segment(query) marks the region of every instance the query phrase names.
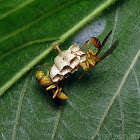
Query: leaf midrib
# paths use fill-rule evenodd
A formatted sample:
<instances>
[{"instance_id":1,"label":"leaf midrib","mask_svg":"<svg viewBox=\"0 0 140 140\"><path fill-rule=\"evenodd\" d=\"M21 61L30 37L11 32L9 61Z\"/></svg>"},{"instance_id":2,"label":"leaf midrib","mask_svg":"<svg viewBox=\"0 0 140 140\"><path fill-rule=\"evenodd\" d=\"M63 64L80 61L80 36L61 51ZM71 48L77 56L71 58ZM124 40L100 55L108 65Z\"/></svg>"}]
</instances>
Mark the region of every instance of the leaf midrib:
<instances>
[{"instance_id":1,"label":"leaf midrib","mask_svg":"<svg viewBox=\"0 0 140 140\"><path fill-rule=\"evenodd\" d=\"M14 76L0 88L0 96L11 86L22 76L34 66L46 56L53 50L55 46L63 42L69 37L82 27L88 22L94 18L94 17L100 13L110 5L117 0L107 0L95 9L88 15L82 20L78 23L72 28L62 35L59 40L52 43L52 45L38 56L35 58L28 64L22 69Z\"/></svg>"},{"instance_id":2,"label":"leaf midrib","mask_svg":"<svg viewBox=\"0 0 140 140\"><path fill-rule=\"evenodd\" d=\"M5 57L6 57L11 54L19 50L29 46L32 45L42 43L44 42L55 41L59 39L58 37L53 37L55 38L46 38L35 40L30 41L22 45L15 48L0 56L0 60L4 58Z\"/></svg>"}]
</instances>

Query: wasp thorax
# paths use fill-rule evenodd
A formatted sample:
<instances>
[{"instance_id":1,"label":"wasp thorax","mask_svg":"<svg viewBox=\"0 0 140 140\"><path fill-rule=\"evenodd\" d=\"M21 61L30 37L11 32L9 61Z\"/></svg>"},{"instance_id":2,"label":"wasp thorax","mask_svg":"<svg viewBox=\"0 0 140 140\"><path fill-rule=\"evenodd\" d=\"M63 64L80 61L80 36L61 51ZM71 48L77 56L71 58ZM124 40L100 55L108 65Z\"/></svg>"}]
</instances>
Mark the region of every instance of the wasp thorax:
<instances>
[{"instance_id":1,"label":"wasp thorax","mask_svg":"<svg viewBox=\"0 0 140 140\"><path fill-rule=\"evenodd\" d=\"M51 67L50 72L50 76L53 82L57 82L61 80L65 77L67 77L69 73L73 73L78 70L79 63L80 63L86 60L86 54L82 51L80 49L78 45L71 45L69 49L62 52L58 51L60 52L58 56L56 56L55 60L54 58L54 62L55 64Z\"/></svg>"},{"instance_id":2,"label":"wasp thorax","mask_svg":"<svg viewBox=\"0 0 140 140\"><path fill-rule=\"evenodd\" d=\"M43 76L41 80L40 79L39 83L44 86L48 86L54 83L52 81L49 77L45 76Z\"/></svg>"}]
</instances>

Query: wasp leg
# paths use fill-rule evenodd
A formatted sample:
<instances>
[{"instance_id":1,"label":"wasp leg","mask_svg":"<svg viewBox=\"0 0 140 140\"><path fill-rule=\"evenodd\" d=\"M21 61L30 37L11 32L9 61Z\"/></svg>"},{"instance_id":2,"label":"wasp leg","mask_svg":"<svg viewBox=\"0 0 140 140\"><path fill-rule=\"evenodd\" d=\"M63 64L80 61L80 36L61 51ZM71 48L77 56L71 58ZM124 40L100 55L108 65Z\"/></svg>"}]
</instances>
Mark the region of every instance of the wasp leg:
<instances>
[{"instance_id":1,"label":"wasp leg","mask_svg":"<svg viewBox=\"0 0 140 140\"><path fill-rule=\"evenodd\" d=\"M84 71L87 71L89 70L90 66L88 60L85 60L87 61L79 64L82 68ZM77 79L81 79L85 73L85 72L84 73Z\"/></svg>"},{"instance_id":2,"label":"wasp leg","mask_svg":"<svg viewBox=\"0 0 140 140\"><path fill-rule=\"evenodd\" d=\"M100 62L101 60L97 55L96 57L96 53L98 50L94 53L90 48L89 50L89 54L91 54L87 57L90 58L95 61L97 58ZM95 58L96 58L96 59L95 60Z\"/></svg>"},{"instance_id":3,"label":"wasp leg","mask_svg":"<svg viewBox=\"0 0 140 140\"><path fill-rule=\"evenodd\" d=\"M63 80L62 79L62 84L60 88L60 90L58 86L57 85L57 89L54 94L52 98L54 98L52 99L56 98L57 94L60 92L61 92L63 84ZM58 84L58 83L57 82L57 84Z\"/></svg>"},{"instance_id":4,"label":"wasp leg","mask_svg":"<svg viewBox=\"0 0 140 140\"><path fill-rule=\"evenodd\" d=\"M47 91L56 87L56 85L50 85L50 86L46 88L46 92Z\"/></svg>"},{"instance_id":5,"label":"wasp leg","mask_svg":"<svg viewBox=\"0 0 140 140\"><path fill-rule=\"evenodd\" d=\"M94 59L94 60L90 58L91 59L88 59L89 64L93 67L95 65L96 61L96 59Z\"/></svg>"},{"instance_id":6,"label":"wasp leg","mask_svg":"<svg viewBox=\"0 0 140 140\"><path fill-rule=\"evenodd\" d=\"M56 98L57 95L60 89L59 90L58 86L52 98L54 98L52 99Z\"/></svg>"},{"instance_id":7,"label":"wasp leg","mask_svg":"<svg viewBox=\"0 0 140 140\"><path fill-rule=\"evenodd\" d=\"M101 61L103 59L101 59L95 55L90 56L92 57L92 60L94 57L94 62L96 60Z\"/></svg>"},{"instance_id":8,"label":"wasp leg","mask_svg":"<svg viewBox=\"0 0 140 140\"><path fill-rule=\"evenodd\" d=\"M88 48L89 48L90 42L90 40L87 40L81 48L80 46L80 49L78 50L80 50L85 46L88 44Z\"/></svg>"},{"instance_id":9,"label":"wasp leg","mask_svg":"<svg viewBox=\"0 0 140 140\"><path fill-rule=\"evenodd\" d=\"M84 76L85 72L78 78L79 79L80 79Z\"/></svg>"},{"instance_id":10,"label":"wasp leg","mask_svg":"<svg viewBox=\"0 0 140 140\"><path fill-rule=\"evenodd\" d=\"M80 49L78 51L80 51L81 50L81 51L84 51L84 50L82 50L83 47L86 46L87 43L88 43L88 46L90 45L90 40L87 40L82 47L80 47ZM77 52L77 51L76 52ZM73 53L73 52L72 52ZM78 56L78 55L77 56Z\"/></svg>"},{"instance_id":11,"label":"wasp leg","mask_svg":"<svg viewBox=\"0 0 140 140\"><path fill-rule=\"evenodd\" d=\"M47 71L47 77L49 77L50 73L49 72L50 68L48 68Z\"/></svg>"}]
</instances>

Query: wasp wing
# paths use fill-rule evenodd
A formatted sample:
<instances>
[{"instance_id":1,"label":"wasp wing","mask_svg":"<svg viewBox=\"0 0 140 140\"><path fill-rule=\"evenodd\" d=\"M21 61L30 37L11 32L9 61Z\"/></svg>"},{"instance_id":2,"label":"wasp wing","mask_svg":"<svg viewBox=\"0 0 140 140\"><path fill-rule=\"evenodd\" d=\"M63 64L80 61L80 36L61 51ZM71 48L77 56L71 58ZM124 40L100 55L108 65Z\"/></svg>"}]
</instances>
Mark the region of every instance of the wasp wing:
<instances>
[{"instance_id":1,"label":"wasp wing","mask_svg":"<svg viewBox=\"0 0 140 140\"><path fill-rule=\"evenodd\" d=\"M107 56L113 52L118 45L119 44L119 40L116 40L112 45L100 58L102 60L107 57ZM96 64L100 62L101 61L97 61Z\"/></svg>"},{"instance_id":2,"label":"wasp wing","mask_svg":"<svg viewBox=\"0 0 140 140\"><path fill-rule=\"evenodd\" d=\"M98 55L105 44L107 40L112 32L112 29L107 35L103 41L103 42L100 47L96 55Z\"/></svg>"},{"instance_id":3,"label":"wasp wing","mask_svg":"<svg viewBox=\"0 0 140 140\"><path fill-rule=\"evenodd\" d=\"M119 40L116 40L112 45L104 54L104 55L99 58L102 60L107 57L107 56L113 52L118 45L119 44Z\"/></svg>"},{"instance_id":4,"label":"wasp wing","mask_svg":"<svg viewBox=\"0 0 140 140\"><path fill-rule=\"evenodd\" d=\"M103 41L102 46L103 47L109 37L112 32L112 29L108 34Z\"/></svg>"}]
</instances>

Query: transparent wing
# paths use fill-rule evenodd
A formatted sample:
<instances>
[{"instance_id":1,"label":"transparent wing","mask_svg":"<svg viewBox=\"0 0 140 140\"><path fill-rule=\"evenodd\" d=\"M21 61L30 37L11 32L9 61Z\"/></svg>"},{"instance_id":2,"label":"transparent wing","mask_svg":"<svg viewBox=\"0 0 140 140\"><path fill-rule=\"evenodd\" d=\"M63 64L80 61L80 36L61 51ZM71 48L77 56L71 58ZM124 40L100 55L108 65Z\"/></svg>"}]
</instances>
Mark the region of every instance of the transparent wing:
<instances>
[{"instance_id":1,"label":"transparent wing","mask_svg":"<svg viewBox=\"0 0 140 140\"><path fill-rule=\"evenodd\" d=\"M113 52L118 45L119 44L119 40L116 40L112 45L100 58L102 60L107 57L107 56ZM101 61L97 61L96 64L100 62Z\"/></svg>"}]
</instances>

